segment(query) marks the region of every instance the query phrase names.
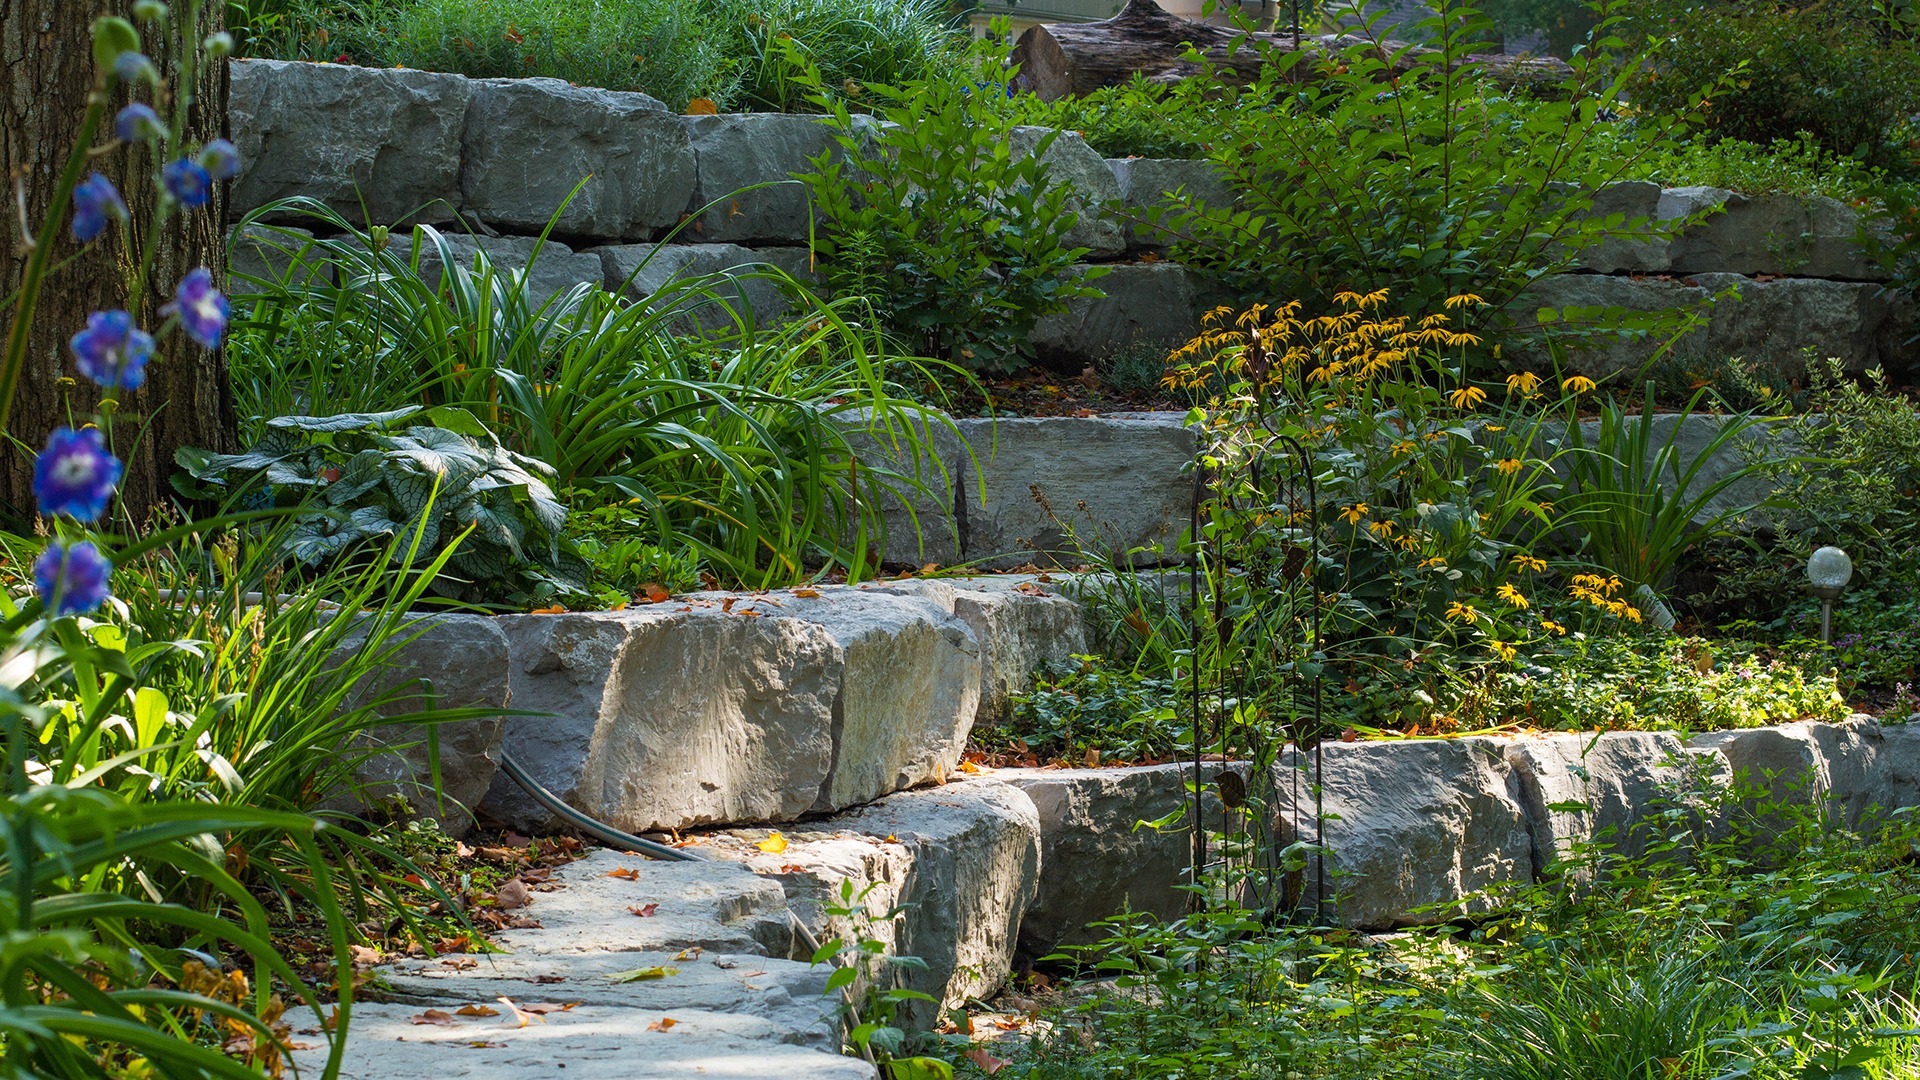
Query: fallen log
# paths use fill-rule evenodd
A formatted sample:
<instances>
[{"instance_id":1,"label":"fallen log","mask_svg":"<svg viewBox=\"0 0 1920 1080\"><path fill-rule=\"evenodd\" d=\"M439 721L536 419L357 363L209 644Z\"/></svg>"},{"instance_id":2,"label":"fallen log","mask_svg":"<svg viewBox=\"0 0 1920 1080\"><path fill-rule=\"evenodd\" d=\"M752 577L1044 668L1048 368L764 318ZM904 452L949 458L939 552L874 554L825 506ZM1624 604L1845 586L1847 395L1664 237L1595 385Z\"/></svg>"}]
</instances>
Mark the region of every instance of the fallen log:
<instances>
[{"instance_id":1,"label":"fallen log","mask_svg":"<svg viewBox=\"0 0 1920 1080\"><path fill-rule=\"evenodd\" d=\"M1250 81L1258 75L1269 48L1332 55L1364 40L1353 35L1298 35L1288 32L1247 32L1182 18L1166 12L1153 0L1130 0L1115 17L1094 23L1035 25L1020 35L1010 61L1019 68L1013 86L1048 101L1125 83L1137 73L1155 81L1177 81L1204 73L1205 66L1186 59L1191 45L1209 64L1237 79ZM1544 86L1562 83L1573 75L1567 63L1550 57L1512 57L1495 54L1478 54L1466 59L1498 83L1510 86ZM1382 53L1399 57L1402 67L1410 67L1422 49L1407 53L1405 42L1381 41Z\"/></svg>"}]
</instances>

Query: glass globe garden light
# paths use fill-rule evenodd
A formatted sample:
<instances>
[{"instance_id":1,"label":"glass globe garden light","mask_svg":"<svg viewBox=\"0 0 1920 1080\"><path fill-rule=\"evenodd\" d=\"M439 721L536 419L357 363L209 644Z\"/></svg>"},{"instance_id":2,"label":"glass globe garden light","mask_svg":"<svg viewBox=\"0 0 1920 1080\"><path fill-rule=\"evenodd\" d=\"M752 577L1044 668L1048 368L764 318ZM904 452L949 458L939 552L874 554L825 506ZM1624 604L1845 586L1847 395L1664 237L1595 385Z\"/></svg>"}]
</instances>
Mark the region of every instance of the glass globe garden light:
<instances>
[{"instance_id":1,"label":"glass globe garden light","mask_svg":"<svg viewBox=\"0 0 1920 1080\"><path fill-rule=\"evenodd\" d=\"M1814 551L1808 561L1807 572L1811 592L1821 600L1821 641L1831 644L1831 615L1833 604L1851 579L1853 567L1850 558L1841 548L1829 545Z\"/></svg>"}]
</instances>

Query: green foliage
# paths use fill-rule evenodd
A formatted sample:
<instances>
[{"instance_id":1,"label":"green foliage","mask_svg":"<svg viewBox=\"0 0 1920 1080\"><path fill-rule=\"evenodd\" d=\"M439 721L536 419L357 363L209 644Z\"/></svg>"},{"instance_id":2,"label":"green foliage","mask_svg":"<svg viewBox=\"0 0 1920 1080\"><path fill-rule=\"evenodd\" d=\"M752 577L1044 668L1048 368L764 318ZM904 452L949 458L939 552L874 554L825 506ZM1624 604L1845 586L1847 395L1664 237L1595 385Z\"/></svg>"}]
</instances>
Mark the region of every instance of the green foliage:
<instances>
[{"instance_id":1,"label":"green foliage","mask_svg":"<svg viewBox=\"0 0 1920 1080\"><path fill-rule=\"evenodd\" d=\"M529 289L527 273L497 267L481 252L466 260L436 231L423 226L406 245L377 240L315 203L291 203L343 233L323 242L280 233L296 266L329 265L329 272L260 282L247 332L263 340L237 357L270 364L274 341L306 343L297 411L323 417L346 402L388 409L409 401L461 408L484 419L509 450L549 466L557 487L623 506L637 499L653 543L665 551L691 549L719 575L755 586L804 581L820 567L864 574L884 528L878 510L884 494L925 489L933 477L867 465L854 469L851 439L860 438L901 450L896 460L929 461L932 455L910 453L945 416L907 398L895 380L925 385L942 365L893 357L872 330L853 317L856 301L824 302L775 269L759 275L789 298L791 318L778 326L763 325L737 300L738 279L679 279L640 305L586 283L544 300ZM286 403L289 386L266 369L237 371L236 383L274 396L241 402L248 412ZM379 387L383 401L367 402L367 386Z\"/></svg>"},{"instance_id":2,"label":"green foliage","mask_svg":"<svg viewBox=\"0 0 1920 1080\"><path fill-rule=\"evenodd\" d=\"M1701 115L1712 134L1766 145L1807 134L1828 152L1902 175L1912 168L1910 117L1920 106L1920 26L1912 9L1897 0L1823 0L1790 8L1762 0L1627 0L1620 7L1635 45L1651 48L1652 64L1631 89L1635 104L1656 111L1684 107L1711 81L1730 75Z\"/></svg>"},{"instance_id":3,"label":"green foliage","mask_svg":"<svg viewBox=\"0 0 1920 1080\"><path fill-rule=\"evenodd\" d=\"M832 149L812 161L815 171L803 175L821 224L814 248L836 295L863 298L879 320L913 352L992 371L1017 367L1030 358L1029 333L1039 317L1062 310L1069 299L1098 294L1087 286L1105 271L1075 268L1085 249L1063 247L1062 239L1077 219L1065 188L1052 182L1045 155L1057 134L1050 131L1016 153L1014 128L992 99L1004 92L998 83L944 77L863 88L881 126L851 112L844 96L825 84L818 70L802 75L832 134ZM1004 63L1005 46L985 43L969 59L970 66L986 72Z\"/></svg>"},{"instance_id":4,"label":"green foliage","mask_svg":"<svg viewBox=\"0 0 1920 1080\"><path fill-rule=\"evenodd\" d=\"M569 518L568 535L575 550L592 571L590 589L600 606L611 607L629 602L636 596L646 596L652 589L675 593L690 591L703 585L698 553L686 548L670 550L649 542L644 516L634 507L606 503L585 511L577 511Z\"/></svg>"},{"instance_id":5,"label":"green foliage","mask_svg":"<svg viewBox=\"0 0 1920 1080\"><path fill-rule=\"evenodd\" d=\"M1483 48L1486 21L1470 8L1451 5L1428 23L1431 51L1384 52L1369 24L1360 41L1324 60L1259 42L1252 47L1270 54L1259 78L1243 87L1222 76L1209 158L1241 197L1236 207L1154 209L1147 215L1178 237L1174 257L1211 272L1244 298L1298 297L1312 314L1334 310L1334 294L1391 288L1397 313L1435 312L1449 296L1476 295L1487 305L1466 313L1465 329L1499 325L1514 314L1508 309L1536 277L1568 266L1580 250L1606 238L1645 237L1657 228L1648 221L1591 213L1593 191L1632 174L1638 159L1679 131L1678 119L1648 113L1639 118L1640 139L1630 154L1602 154L1595 147L1614 144L1606 117L1625 108L1627 81L1590 56L1575 57L1576 77L1565 87L1522 96L1502 92L1465 59Z\"/></svg>"},{"instance_id":6,"label":"green foliage","mask_svg":"<svg viewBox=\"0 0 1920 1080\"><path fill-rule=\"evenodd\" d=\"M1593 5L1585 0L1482 0L1479 6L1501 33L1510 39L1536 32L1546 37L1544 53L1558 57L1569 57L1589 43L1601 20Z\"/></svg>"},{"instance_id":7,"label":"green foliage","mask_svg":"<svg viewBox=\"0 0 1920 1080\"><path fill-rule=\"evenodd\" d=\"M1711 437L1695 447L1686 447L1682 439L1705 399L1705 391L1696 392L1682 412L1656 417L1651 386L1639 414L1634 416L1613 400L1601 405L1597 431L1589 438L1581 424L1571 422L1566 430L1568 480L1560 501L1561 521L1580 538L1576 554L1625 581L1633 600L1645 610L1659 610L1658 592L1668 587L1672 571L1683 556L1703 542L1728 534L1729 524L1756 508L1752 505L1717 506L1715 502L1761 467L1751 462L1724 469L1715 477L1704 472L1717 458L1730 456L1747 436L1770 421L1752 414L1719 418Z\"/></svg>"},{"instance_id":8,"label":"green foliage","mask_svg":"<svg viewBox=\"0 0 1920 1080\"><path fill-rule=\"evenodd\" d=\"M309 570L363 549L369 541L393 539L389 557L409 569L435 562L443 550L451 555L439 588L452 595L496 595L529 590L539 581L568 592L585 586L577 559L560 546L567 512L548 486L554 471L543 463L505 449L471 414L459 408L407 406L382 413L276 417L266 422L266 437L241 454L224 455L182 449L178 462L194 478L241 499L259 498L300 512L301 524L282 536L287 560Z\"/></svg>"},{"instance_id":9,"label":"green foliage","mask_svg":"<svg viewBox=\"0 0 1920 1080\"><path fill-rule=\"evenodd\" d=\"M904 905L876 911L874 893L881 883L876 881L858 889L851 879L841 879L837 892L822 903L822 914L848 928L846 937L832 937L815 948L810 964L834 966L822 993L839 998L848 1052L886 1063L887 1075L898 1080L918 1080L941 1075L951 1077L953 1069L935 1060L932 1073L914 1073L925 1059L907 1057L909 1035L901 1012L920 1003L938 1004L938 999L902 985L908 972L927 970L926 960L916 956L890 954L880 926L897 920L906 909Z\"/></svg>"},{"instance_id":10,"label":"green foliage","mask_svg":"<svg viewBox=\"0 0 1920 1080\"><path fill-rule=\"evenodd\" d=\"M1150 82L1137 74L1130 82L1112 87L1102 87L1084 95L1070 95L1045 103L1034 94L1021 93L1005 98L1001 108L1015 123L1078 132L1102 157L1205 158L1210 127L1218 121L1206 99L1198 92L1205 84L1192 80L1169 86Z\"/></svg>"},{"instance_id":11,"label":"green foliage","mask_svg":"<svg viewBox=\"0 0 1920 1080\"><path fill-rule=\"evenodd\" d=\"M789 110L803 103L803 89L792 80L787 43L810 60L833 86L932 77L953 45L945 7L933 0L724 0L696 5L650 0L250 0L243 15L256 51L270 51L283 59L347 60L376 68L397 65L483 77L555 77L580 85L646 92L679 111L695 98L709 99L723 109Z\"/></svg>"},{"instance_id":12,"label":"green foliage","mask_svg":"<svg viewBox=\"0 0 1920 1080\"><path fill-rule=\"evenodd\" d=\"M1185 719L1179 710L1180 690L1172 680L1143 676L1114 667L1095 656L1075 656L1071 662L1052 663L1035 674L1034 688L1016 698L1010 720L989 728L976 729L973 740L989 749L1031 754L1044 763L1059 760L1081 765L1093 751L1098 761L1109 764L1161 761L1191 753L1192 739L1189 708Z\"/></svg>"},{"instance_id":13,"label":"green foliage","mask_svg":"<svg viewBox=\"0 0 1920 1080\"><path fill-rule=\"evenodd\" d=\"M1766 145L1734 138L1696 138L1682 143L1661 143L1641 159L1632 178L1654 180L1666 187L1711 186L1750 195L1781 193L1800 196L1823 195L1857 205L1872 200L1878 174L1852 157L1833 153L1804 131L1791 138L1778 138Z\"/></svg>"},{"instance_id":14,"label":"green foliage","mask_svg":"<svg viewBox=\"0 0 1920 1080\"><path fill-rule=\"evenodd\" d=\"M1580 635L1565 639L1550 651L1537 652L1527 667L1495 673L1488 682L1452 705L1472 728L1517 724L1545 729L1580 731L1653 728L1692 732L1745 728L1809 719L1838 720L1849 714L1828 661L1801 642L1786 650L1767 650L1734 640Z\"/></svg>"}]
</instances>

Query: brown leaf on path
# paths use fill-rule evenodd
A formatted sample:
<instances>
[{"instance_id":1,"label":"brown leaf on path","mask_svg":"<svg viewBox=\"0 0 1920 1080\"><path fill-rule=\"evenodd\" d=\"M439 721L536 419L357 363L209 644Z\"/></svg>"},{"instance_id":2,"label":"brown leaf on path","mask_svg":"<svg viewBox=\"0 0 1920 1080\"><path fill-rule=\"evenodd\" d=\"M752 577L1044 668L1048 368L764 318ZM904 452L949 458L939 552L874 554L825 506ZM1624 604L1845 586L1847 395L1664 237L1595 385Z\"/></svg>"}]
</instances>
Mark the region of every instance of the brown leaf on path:
<instances>
[{"instance_id":1,"label":"brown leaf on path","mask_svg":"<svg viewBox=\"0 0 1920 1080\"><path fill-rule=\"evenodd\" d=\"M721 601L721 610L725 613L731 613L736 601L735 597L727 597Z\"/></svg>"},{"instance_id":2,"label":"brown leaf on path","mask_svg":"<svg viewBox=\"0 0 1920 1080\"><path fill-rule=\"evenodd\" d=\"M463 1044L470 1048L504 1048L507 1044L503 1042L479 1040L475 1041L469 1041Z\"/></svg>"},{"instance_id":3,"label":"brown leaf on path","mask_svg":"<svg viewBox=\"0 0 1920 1080\"><path fill-rule=\"evenodd\" d=\"M620 867L608 872L606 876L627 881L637 880L640 875L636 869L625 867Z\"/></svg>"},{"instance_id":4,"label":"brown leaf on path","mask_svg":"<svg viewBox=\"0 0 1920 1080\"><path fill-rule=\"evenodd\" d=\"M381 954L378 949L357 945L349 945L350 961L356 966L378 964L381 959Z\"/></svg>"},{"instance_id":5,"label":"brown leaf on path","mask_svg":"<svg viewBox=\"0 0 1920 1080\"><path fill-rule=\"evenodd\" d=\"M440 962L445 966L457 970L465 970L474 968L478 966L478 960L465 956L451 956L442 958Z\"/></svg>"},{"instance_id":6,"label":"brown leaf on path","mask_svg":"<svg viewBox=\"0 0 1920 1080\"><path fill-rule=\"evenodd\" d=\"M468 1004L454 1011L456 1016L491 1017L499 1015L499 1010L495 1009L490 1006L479 1004Z\"/></svg>"},{"instance_id":7,"label":"brown leaf on path","mask_svg":"<svg viewBox=\"0 0 1920 1080\"><path fill-rule=\"evenodd\" d=\"M796 588L791 591L793 597L811 599L818 598L822 595L819 590L811 588Z\"/></svg>"},{"instance_id":8,"label":"brown leaf on path","mask_svg":"<svg viewBox=\"0 0 1920 1080\"><path fill-rule=\"evenodd\" d=\"M516 878L503 883L495 893L493 906L498 910L512 910L524 907L530 902L530 891L525 883Z\"/></svg>"},{"instance_id":9,"label":"brown leaf on path","mask_svg":"<svg viewBox=\"0 0 1920 1080\"><path fill-rule=\"evenodd\" d=\"M410 1018L410 1023L417 1025L452 1026L456 1023L453 1015L441 1010L429 1009Z\"/></svg>"},{"instance_id":10,"label":"brown leaf on path","mask_svg":"<svg viewBox=\"0 0 1920 1080\"><path fill-rule=\"evenodd\" d=\"M664 1017L648 1025L647 1030L652 1031L664 1032L675 1026L679 1022L669 1017Z\"/></svg>"},{"instance_id":11,"label":"brown leaf on path","mask_svg":"<svg viewBox=\"0 0 1920 1080\"><path fill-rule=\"evenodd\" d=\"M644 918L656 916L659 904L656 902L651 902L642 906L629 906L628 911L635 916Z\"/></svg>"},{"instance_id":12,"label":"brown leaf on path","mask_svg":"<svg viewBox=\"0 0 1920 1080\"><path fill-rule=\"evenodd\" d=\"M519 1006L523 1011L536 1016L542 1016L552 1013L570 1011L581 1005L580 1000L566 1003L536 1003Z\"/></svg>"},{"instance_id":13,"label":"brown leaf on path","mask_svg":"<svg viewBox=\"0 0 1920 1080\"><path fill-rule=\"evenodd\" d=\"M537 1019L544 1023L544 1018L523 1009L506 996L500 996L495 999L507 1007L517 1022L517 1026L525 1028L533 1021Z\"/></svg>"},{"instance_id":14,"label":"brown leaf on path","mask_svg":"<svg viewBox=\"0 0 1920 1080\"><path fill-rule=\"evenodd\" d=\"M1008 1062L994 1056L983 1047L974 1047L965 1052L965 1056L984 1072L988 1076L992 1076L1007 1066Z\"/></svg>"},{"instance_id":15,"label":"brown leaf on path","mask_svg":"<svg viewBox=\"0 0 1920 1080\"><path fill-rule=\"evenodd\" d=\"M712 99L704 97L697 97L690 100L687 106L685 114L690 116L711 115L718 115L717 105Z\"/></svg>"},{"instance_id":16,"label":"brown leaf on path","mask_svg":"<svg viewBox=\"0 0 1920 1080\"><path fill-rule=\"evenodd\" d=\"M566 976L545 974L534 976L531 981L536 984L540 985L544 985L561 983L566 981Z\"/></svg>"}]
</instances>

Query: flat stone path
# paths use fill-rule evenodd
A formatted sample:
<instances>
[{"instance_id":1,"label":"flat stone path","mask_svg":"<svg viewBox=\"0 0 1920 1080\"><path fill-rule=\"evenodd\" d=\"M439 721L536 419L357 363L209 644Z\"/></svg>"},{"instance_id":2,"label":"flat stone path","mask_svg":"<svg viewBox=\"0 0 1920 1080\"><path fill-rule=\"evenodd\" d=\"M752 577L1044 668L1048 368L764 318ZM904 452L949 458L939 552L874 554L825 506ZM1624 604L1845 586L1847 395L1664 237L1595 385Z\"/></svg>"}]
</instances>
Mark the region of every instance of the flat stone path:
<instances>
[{"instance_id":1,"label":"flat stone path","mask_svg":"<svg viewBox=\"0 0 1920 1080\"><path fill-rule=\"evenodd\" d=\"M735 863L665 863L603 850L555 871L556 890L535 892L525 913L542 925L496 935L504 954L407 960L381 968L352 1008L343 1077L352 1080L561 1077L570 1080L651 1080L659 1078L822 1080L876 1080L872 1065L841 1054L835 1001L824 994L829 968L780 958L791 951L791 923L782 886ZM299 1045L293 1060L303 1074L318 1074L327 1052L311 1010L289 1012ZM464 1006L496 1015L461 1015Z\"/></svg>"}]
</instances>

